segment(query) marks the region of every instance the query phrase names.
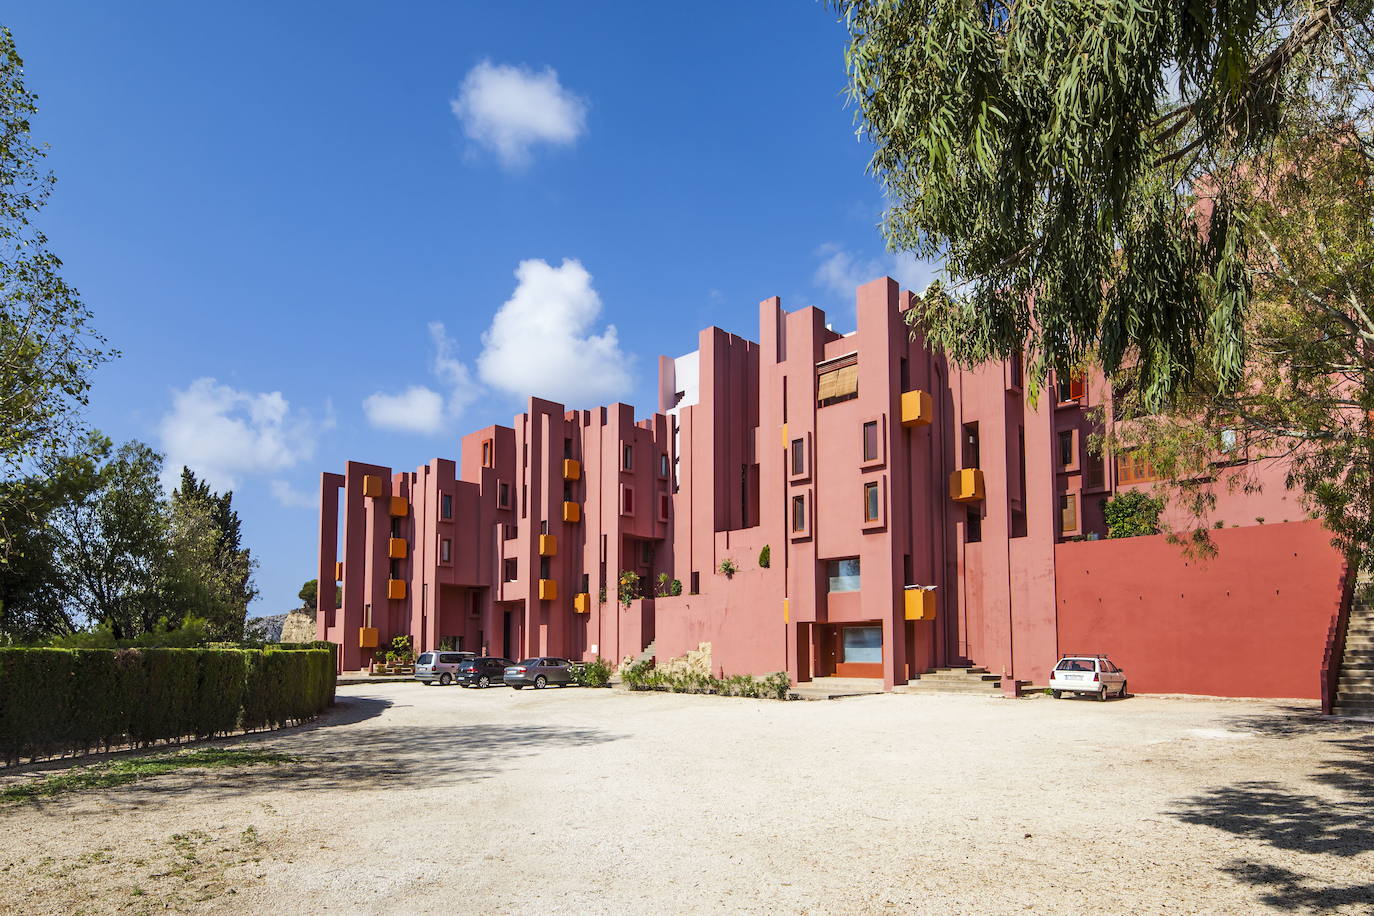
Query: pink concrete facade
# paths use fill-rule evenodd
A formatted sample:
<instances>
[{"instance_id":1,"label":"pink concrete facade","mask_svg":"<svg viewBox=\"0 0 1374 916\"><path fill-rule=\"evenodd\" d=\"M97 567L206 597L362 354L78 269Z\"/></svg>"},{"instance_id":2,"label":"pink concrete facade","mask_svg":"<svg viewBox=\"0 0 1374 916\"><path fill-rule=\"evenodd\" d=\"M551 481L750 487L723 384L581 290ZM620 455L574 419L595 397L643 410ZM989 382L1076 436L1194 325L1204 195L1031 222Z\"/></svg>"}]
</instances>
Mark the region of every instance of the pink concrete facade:
<instances>
[{"instance_id":1,"label":"pink concrete facade","mask_svg":"<svg viewBox=\"0 0 1374 916\"><path fill-rule=\"evenodd\" d=\"M1062 648L1064 607L1056 572L1064 546L1091 552L1108 543L1074 543L1105 534L1100 504L1120 488L1150 485L1138 465L1092 457L1087 447L1098 405L1110 409L1110 393L1100 379L1070 380L1031 403L1014 363L959 370L909 335L902 316L910 298L886 277L858 289L855 332L838 335L814 307L786 313L776 298L760 303L757 343L710 327L687 356L659 360L659 411L638 422L627 404L577 411L535 397L513 423L471 433L461 440L459 463L443 458L404 474L356 462L323 476L319 581L340 575L342 608L319 607L319 636L340 643L343 669L362 668L394 635L411 634L418 649L449 647L512 657L545 654L619 660L650 648L662 660L710 643L717 673L788 672L796 682L831 675L875 677L891 688L935 666L977 664L1014 681L1043 682ZM1304 519L1278 468L1263 468L1260 494L1219 489L1216 517L1229 527ZM618 602L617 578L626 569L640 575L644 598ZM1320 578L1330 558L1314 547L1291 563ZM1316 598L1303 612L1327 625L1330 608ZM681 595L659 594L659 575L682 582ZM1120 653L1121 646L1067 648Z\"/></svg>"}]
</instances>

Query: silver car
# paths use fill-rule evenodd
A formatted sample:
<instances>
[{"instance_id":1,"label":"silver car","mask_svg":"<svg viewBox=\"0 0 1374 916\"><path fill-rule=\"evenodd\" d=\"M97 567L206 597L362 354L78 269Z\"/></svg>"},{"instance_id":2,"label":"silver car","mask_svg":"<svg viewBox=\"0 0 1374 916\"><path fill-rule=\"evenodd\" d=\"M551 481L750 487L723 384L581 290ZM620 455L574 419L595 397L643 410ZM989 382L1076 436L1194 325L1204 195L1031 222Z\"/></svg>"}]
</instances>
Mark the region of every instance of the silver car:
<instances>
[{"instance_id":1,"label":"silver car","mask_svg":"<svg viewBox=\"0 0 1374 916\"><path fill-rule=\"evenodd\" d=\"M428 686L436 681L442 686L448 686L453 683L460 663L474 657L474 653L461 651L428 651L420 654L416 660L413 677Z\"/></svg>"},{"instance_id":2,"label":"silver car","mask_svg":"<svg viewBox=\"0 0 1374 916\"><path fill-rule=\"evenodd\" d=\"M553 684L565 686L572 682L571 663L567 659L551 657L537 657L523 660L505 669L503 679L506 684L517 690L530 685L537 689Z\"/></svg>"}]
</instances>

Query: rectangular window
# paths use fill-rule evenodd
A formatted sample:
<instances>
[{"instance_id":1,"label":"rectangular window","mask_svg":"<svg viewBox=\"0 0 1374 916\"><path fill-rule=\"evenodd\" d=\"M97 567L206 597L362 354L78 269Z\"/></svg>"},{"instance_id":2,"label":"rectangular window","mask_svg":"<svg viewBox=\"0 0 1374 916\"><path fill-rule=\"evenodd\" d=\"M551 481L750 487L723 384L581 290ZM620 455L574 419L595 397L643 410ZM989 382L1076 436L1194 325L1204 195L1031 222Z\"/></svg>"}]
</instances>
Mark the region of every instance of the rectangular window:
<instances>
[{"instance_id":1,"label":"rectangular window","mask_svg":"<svg viewBox=\"0 0 1374 916\"><path fill-rule=\"evenodd\" d=\"M563 452L564 459L571 459L573 456L573 442L571 438L565 437L564 441Z\"/></svg>"},{"instance_id":2,"label":"rectangular window","mask_svg":"<svg viewBox=\"0 0 1374 916\"><path fill-rule=\"evenodd\" d=\"M444 493L441 497L441 519L452 519L453 515L453 505L452 496Z\"/></svg>"},{"instance_id":3,"label":"rectangular window","mask_svg":"<svg viewBox=\"0 0 1374 916\"><path fill-rule=\"evenodd\" d=\"M699 594L700 590L700 574L697 570L690 573L690 594Z\"/></svg>"},{"instance_id":4,"label":"rectangular window","mask_svg":"<svg viewBox=\"0 0 1374 916\"><path fill-rule=\"evenodd\" d=\"M1082 373L1074 373L1057 379L1057 396L1060 404L1074 404L1079 403L1083 400L1086 390L1086 376Z\"/></svg>"},{"instance_id":5,"label":"rectangular window","mask_svg":"<svg viewBox=\"0 0 1374 916\"><path fill-rule=\"evenodd\" d=\"M858 372L857 357L852 357L843 365L828 363L818 368L817 381L817 401L819 406L823 407L849 400L858 397Z\"/></svg>"},{"instance_id":6,"label":"rectangular window","mask_svg":"<svg viewBox=\"0 0 1374 916\"><path fill-rule=\"evenodd\" d=\"M874 482L864 484L864 522L873 522L879 520L880 506L879 484Z\"/></svg>"},{"instance_id":7,"label":"rectangular window","mask_svg":"<svg viewBox=\"0 0 1374 916\"><path fill-rule=\"evenodd\" d=\"M548 520L541 520L540 525L540 533L546 535L549 533L549 524Z\"/></svg>"},{"instance_id":8,"label":"rectangular window","mask_svg":"<svg viewBox=\"0 0 1374 916\"><path fill-rule=\"evenodd\" d=\"M494 447L493 440L487 439L482 442L482 465L485 467L494 467Z\"/></svg>"},{"instance_id":9,"label":"rectangular window","mask_svg":"<svg viewBox=\"0 0 1374 916\"><path fill-rule=\"evenodd\" d=\"M1076 465L1074 450L1074 433L1070 430L1064 430L1057 433L1058 449L1058 458L1061 469L1070 469Z\"/></svg>"},{"instance_id":10,"label":"rectangular window","mask_svg":"<svg viewBox=\"0 0 1374 916\"><path fill-rule=\"evenodd\" d=\"M1149 482L1161 479L1150 463L1134 451L1119 453L1116 458L1117 470L1117 481L1118 485Z\"/></svg>"},{"instance_id":11,"label":"rectangular window","mask_svg":"<svg viewBox=\"0 0 1374 916\"><path fill-rule=\"evenodd\" d=\"M590 578L588 573L583 573L581 577L580 590L581 594L589 594L589 584Z\"/></svg>"},{"instance_id":12,"label":"rectangular window","mask_svg":"<svg viewBox=\"0 0 1374 916\"><path fill-rule=\"evenodd\" d=\"M799 438L791 441L791 472L792 476L799 476L805 473L805 463L804 440Z\"/></svg>"},{"instance_id":13,"label":"rectangular window","mask_svg":"<svg viewBox=\"0 0 1374 916\"><path fill-rule=\"evenodd\" d=\"M975 507L969 507L966 515L965 538L965 543L976 543L981 542L981 531L982 516L980 510Z\"/></svg>"},{"instance_id":14,"label":"rectangular window","mask_svg":"<svg viewBox=\"0 0 1374 916\"><path fill-rule=\"evenodd\" d=\"M1077 498L1074 494L1066 493L1059 496L1059 525L1061 534L1075 533L1078 528Z\"/></svg>"},{"instance_id":15,"label":"rectangular window","mask_svg":"<svg viewBox=\"0 0 1374 916\"><path fill-rule=\"evenodd\" d=\"M859 558L855 557L828 561L827 568L830 592L848 592L859 591L861 586L860 567Z\"/></svg>"},{"instance_id":16,"label":"rectangular window","mask_svg":"<svg viewBox=\"0 0 1374 916\"><path fill-rule=\"evenodd\" d=\"M540 579L548 579L551 575L551 558L547 556L542 556L540 559Z\"/></svg>"},{"instance_id":17,"label":"rectangular window","mask_svg":"<svg viewBox=\"0 0 1374 916\"><path fill-rule=\"evenodd\" d=\"M864 422L862 430L863 461L874 461L878 459L879 455L878 422L876 420Z\"/></svg>"},{"instance_id":18,"label":"rectangular window","mask_svg":"<svg viewBox=\"0 0 1374 916\"><path fill-rule=\"evenodd\" d=\"M505 482L498 483L497 498L497 507L505 509L510 507L510 485Z\"/></svg>"},{"instance_id":19,"label":"rectangular window","mask_svg":"<svg viewBox=\"0 0 1374 916\"><path fill-rule=\"evenodd\" d=\"M972 422L963 424L962 451L962 468L981 468L980 453L980 441L978 423Z\"/></svg>"},{"instance_id":20,"label":"rectangular window","mask_svg":"<svg viewBox=\"0 0 1374 916\"><path fill-rule=\"evenodd\" d=\"M665 521L668 519L670 510L670 499L667 493L663 493L659 495L659 519Z\"/></svg>"},{"instance_id":21,"label":"rectangular window","mask_svg":"<svg viewBox=\"0 0 1374 916\"><path fill-rule=\"evenodd\" d=\"M846 626L842 630L843 663L859 663L882 664L882 626Z\"/></svg>"},{"instance_id":22,"label":"rectangular window","mask_svg":"<svg viewBox=\"0 0 1374 916\"><path fill-rule=\"evenodd\" d=\"M654 556L654 547L651 541L642 541L640 548L640 563L647 566L652 564Z\"/></svg>"},{"instance_id":23,"label":"rectangular window","mask_svg":"<svg viewBox=\"0 0 1374 916\"><path fill-rule=\"evenodd\" d=\"M792 497L791 527L793 532L803 532L806 528L806 512L805 497L801 495L797 495Z\"/></svg>"},{"instance_id":24,"label":"rectangular window","mask_svg":"<svg viewBox=\"0 0 1374 916\"><path fill-rule=\"evenodd\" d=\"M659 477L664 478L668 477L670 469L669 456L665 453L660 453L659 460Z\"/></svg>"},{"instance_id":25,"label":"rectangular window","mask_svg":"<svg viewBox=\"0 0 1374 916\"><path fill-rule=\"evenodd\" d=\"M440 561L444 563L451 563L452 543L451 539L441 539L440 548Z\"/></svg>"},{"instance_id":26,"label":"rectangular window","mask_svg":"<svg viewBox=\"0 0 1374 916\"><path fill-rule=\"evenodd\" d=\"M1009 379L1011 387L1018 390L1023 388L1024 380L1024 359L1022 351L1018 350L1012 354L1009 367Z\"/></svg>"},{"instance_id":27,"label":"rectangular window","mask_svg":"<svg viewBox=\"0 0 1374 916\"><path fill-rule=\"evenodd\" d=\"M634 504L634 490L630 487L624 487L622 498L622 514L627 515L633 515L635 507Z\"/></svg>"},{"instance_id":28,"label":"rectangular window","mask_svg":"<svg viewBox=\"0 0 1374 916\"><path fill-rule=\"evenodd\" d=\"M633 447L629 444L623 445L623 452L622 456L623 460L622 469L628 471L633 469Z\"/></svg>"},{"instance_id":29,"label":"rectangular window","mask_svg":"<svg viewBox=\"0 0 1374 916\"><path fill-rule=\"evenodd\" d=\"M389 565L389 578L394 580L400 578L400 561L397 559L391 559Z\"/></svg>"},{"instance_id":30,"label":"rectangular window","mask_svg":"<svg viewBox=\"0 0 1374 916\"><path fill-rule=\"evenodd\" d=\"M517 580L518 575L518 560L513 558L503 560L503 581L508 582Z\"/></svg>"},{"instance_id":31,"label":"rectangular window","mask_svg":"<svg viewBox=\"0 0 1374 916\"><path fill-rule=\"evenodd\" d=\"M1084 460L1084 486L1088 489L1102 489L1105 485L1105 478L1103 458L1101 454L1094 454L1090 449Z\"/></svg>"}]
</instances>

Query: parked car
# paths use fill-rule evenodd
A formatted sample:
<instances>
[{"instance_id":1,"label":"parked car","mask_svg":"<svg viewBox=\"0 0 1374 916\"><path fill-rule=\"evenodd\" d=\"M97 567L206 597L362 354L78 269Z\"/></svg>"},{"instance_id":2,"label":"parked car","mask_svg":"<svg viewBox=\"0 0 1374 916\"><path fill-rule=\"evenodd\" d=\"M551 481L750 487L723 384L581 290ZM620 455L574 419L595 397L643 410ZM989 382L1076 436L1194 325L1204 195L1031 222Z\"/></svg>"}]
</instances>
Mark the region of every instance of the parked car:
<instances>
[{"instance_id":1,"label":"parked car","mask_svg":"<svg viewBox=\"0 0 1374 916\"><path fill-rule=\"evenodd\" d=\"M542 688L551 684L566 686L572 681L571 664L567 659L551 657L529 658L504 669L503 679L505 683L517 690L527 686Z\"/></svg>"},{"instance_id":2,"label":"parked car","mask_svg":"<svg viewBox=\"0 0 1374 916\"><path fill-rule=\"evenodd\" d=\"M459 666L464 661L473 657L475 653L460 651L429 651L420 654L416 660L413 677L428 686L437 680L441 686L447 686L453 683Z\"/></svg>"},{"instance_id":3,"label":"parked car","mask_svg":"<svg viewBox=\"0 0 1374 916\"><path fill-rule=\"evenodd\" d=\"M1052 696L1057 699L1066 693L1093 695L1099 700L1105 701L1109 695L1119 698L1127 696L1127 681L1125 673L1108 659L1107 655L1063 655L1050 674L1049 688Z\"/></svg>"},{"instance_id":4,"label":"parked car","mask_svg":"<svg viewBox=\"0 0 1374 916\"><path fill-rule=\"evenodd\" d=\"M511 660L497 657L473 657L460 663L454 678L460 686L485 688L494 683L503 683L505 669L514 664Z\"/></svg>"}]
</instances>

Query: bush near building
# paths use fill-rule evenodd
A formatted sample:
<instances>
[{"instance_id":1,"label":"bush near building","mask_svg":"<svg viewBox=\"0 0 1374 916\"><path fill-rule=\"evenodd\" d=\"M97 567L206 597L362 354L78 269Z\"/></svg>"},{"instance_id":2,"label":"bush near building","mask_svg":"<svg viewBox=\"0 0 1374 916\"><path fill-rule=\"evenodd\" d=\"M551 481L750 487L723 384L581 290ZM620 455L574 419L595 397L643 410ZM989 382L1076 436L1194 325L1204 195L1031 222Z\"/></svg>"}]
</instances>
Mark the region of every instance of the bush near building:
<instances>
[{"instance_id":1,"label":"bush near building","mask_svg":"<svg viewBox=\"0 0 1374 916\"><path fill-rule=\"evenodd\" d=\"M238 731L280 727L311 719L333 702L335 675L334 647L326 642L279 649L203 649L145 648L111 649L0 648L0 753L9 765L25 759L84 753L129 744L142 747L161 741L214 737Z\"/></svg>"}]
</instances>

